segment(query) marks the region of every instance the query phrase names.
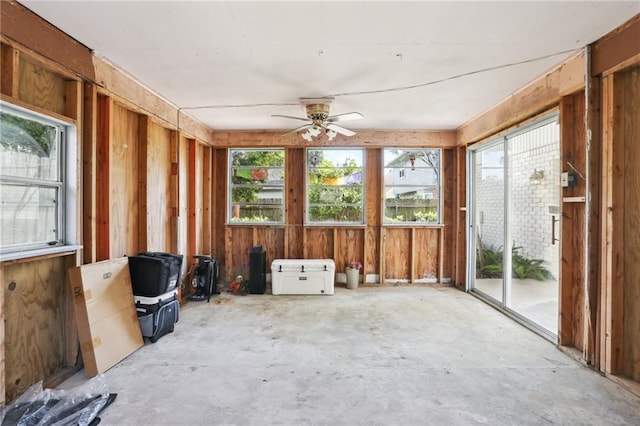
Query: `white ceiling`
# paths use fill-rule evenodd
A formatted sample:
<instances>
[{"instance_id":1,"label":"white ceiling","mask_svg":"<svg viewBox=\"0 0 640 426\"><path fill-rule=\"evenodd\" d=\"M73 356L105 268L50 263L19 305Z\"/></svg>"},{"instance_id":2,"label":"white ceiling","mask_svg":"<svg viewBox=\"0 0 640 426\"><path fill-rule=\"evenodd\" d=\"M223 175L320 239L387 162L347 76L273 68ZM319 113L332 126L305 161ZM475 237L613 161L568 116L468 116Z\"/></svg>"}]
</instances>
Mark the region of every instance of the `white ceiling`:
<instances>
[{"instance_id":1,"label":"white ceiling","mask_svg":"<svg viewBox=\"0 0 640 426\"><path fill-rule=\"evenodd\" d=\"M332 114L360 111L366 118L343 124L352 129L400 129L407 130L454 129L485 111L571 55L563 52L584 47L640 12L640 1L464 2L447 1L411 2L365 2L111 1L24 1L20 3L123 69L178 107L217 107L189 110L190 114L214 129L260 130L292 128L304 123L270 116L274 114L305 116L298 98L333 96ZM356 94L414 86L420 87L365 94Z\"/></svg>"}]
</instances>

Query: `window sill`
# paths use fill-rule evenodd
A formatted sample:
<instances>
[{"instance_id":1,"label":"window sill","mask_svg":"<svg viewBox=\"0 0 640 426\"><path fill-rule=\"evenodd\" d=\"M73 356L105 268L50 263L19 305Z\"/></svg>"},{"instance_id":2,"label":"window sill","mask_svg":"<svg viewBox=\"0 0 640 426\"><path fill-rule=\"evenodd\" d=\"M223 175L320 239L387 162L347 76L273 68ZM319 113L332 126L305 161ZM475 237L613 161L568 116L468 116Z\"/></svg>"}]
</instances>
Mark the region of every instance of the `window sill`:
<instances>
[{"instance_id":1,"label":"window sill","mask_svg":"<svg viewBox=\"0 0 640 426\"><path fill-rule=\"evenodd\" d=\"M45 248L21 251L0 254L0 262L28 259L38 257L67 253L73 253L83 248L83 245L64 245L60 246L50 247Z\"/></svg>"}]
</instances>

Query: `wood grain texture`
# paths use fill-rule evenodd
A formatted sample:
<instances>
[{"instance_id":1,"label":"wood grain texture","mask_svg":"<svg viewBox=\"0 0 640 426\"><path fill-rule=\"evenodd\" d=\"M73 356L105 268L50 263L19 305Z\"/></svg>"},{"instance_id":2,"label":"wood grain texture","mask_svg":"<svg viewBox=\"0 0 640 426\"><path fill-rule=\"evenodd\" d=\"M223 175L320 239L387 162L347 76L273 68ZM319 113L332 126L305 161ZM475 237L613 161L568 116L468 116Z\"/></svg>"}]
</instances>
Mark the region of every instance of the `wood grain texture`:
<instances>
[{"instance_id":1,"label":"wood grain texture","mask_svg":"<svg viewBox=\"0 0 640 426\"><path fill-rule=\"evenodd\" d=\"M138 212L140 191L138 186L139 162L139 115L115 103L113 109L113 135L111 139L110 180L110 258L137 254L139 250L139 238L138 234L139 220Z\"/></svg>"},{"instance_id":2,"label":"wood grain texture","mask_svg":"<svg viewBox=\"0 0 640 426\"><path fill-rule=\"evenodd\" d=\"M640 14L638 14L622 25L621 25L594 43L592 50L592 75L596 75L604 73L619 64L624 62L640 53Z\"/></svg>"},{"instance_id":3,"label":"wood grain texture","mask_svg":"<svg viewBox=\"0 0 640 426\"><path fill-rule=\"evenodd\" d=\"M261 245L266 252L266 261L267 269L269 272L271 263L274 259L281 259L285 258L285 227L256 227L254 231L252 246Z\"/></svg>"},{"instance_id":4,"label":"wood grain texture","mask_svg":"<svg viewBox=\"0 0 640 426\"><path fill-rule=\"evenodd\" d=\"M285 258L294 259L304 258L304 250L303 246L304 234L304 229L302 225L291 225L286 227L286 247Z\"/></svg>"},{"instance_id":5,"label":"wood grain texture","mask_svg":"<svg viewBox=\"0 0 640 426\"><path fill-rule=\"evenodd\" d=\"M338 135L333 141L329 141L324 133L310 144L298 135L281 136L286 130L281 131L222 131L213 133L213 145L238 148L247 147L321 147L346 146L361 147L365 146L380 147L453 147L456 143L456 136L454 131L371 131L359 130L354 136L348 137Z\"/></svg>"},{"instance_id":6,"label":"wood grain texture","mask_svg":"<svg viewBox=\"0 0 640 426\"><path fill-rule=\"evenodd\" d=\"M411 254L412 250L411 243L412 240L410 228L390 228L385 228L384 255L384 278L383 282L387 280L409 280L411 277Z\"/></svg>"},{"instance_id":7,"label":"wood grain texture","mask_svg":"<svg viewBox=\"0 0 640 426\"><path fill-rule=\"evenodd\" d=\"M302 225L304 221L305 191L305 173L306 167L305 150L302 148L287 148L285 152L285 192L286 196L285 215L287 225ZM290 247L289 250L301 251L301 244L300 247L294 249Z\"/></svg>"},{"instance_id":8,"label":"wood grain texture","mask_svg":"<svg viewBox=\"0 0 640 426\"><path fill-rule=\"evenodd\" d=\"M336 249L333 257L337 271L343 271L345 267L349 265L350 262L361 262L366 268L366 262L364 250L365 233L365 229L361 228L356 229L342 228L336 228L334 245L335 244Z\"/></svg>"},{"instance_id":9,"label":"wood grain texture","mask_svg":"<svg viewBox=\"0 0 640 426\"><path fill-rule=\"evenodd\" d=\"M3 1L0 10L0 25L2 33L19 43L47 58L86 78L90 81L94 80L95 74L91 59L92 55L90 50L57 28L23 6L16 2Z\"/></svg>"},{"instance_id":10,"label":"wood grain texture","mask_svg":"<svg viewBox=\"0 0 640 426\"><path fill-rule=\"evenodd\" d=\"M428 278L435 278L439 277L439 240L442 229L434 228L414 228L414 241L415 243L413 251L415 256L414 263L415 278L419 279Z\"/></svg>"},{"instance_id":11,"label":"wood grain texture","mask_svg":"<svg viewBox=\"0 0 640 426\"><path fill-rule=\"evenodd\" d=\"M25 60L21 60L19 68L19 78L18 97L22 100L34 106L63 115L66 114L65 98L66 92L66 84L64 79L60 76L46 69Z\"/></svg>"},{"instance_id":12,"label":"wood grain texture","mask_svg":"<svg viewBox=\"0 0 640 426\"><path fill-rule=\"evenodd\" d=\"M584 260L584 246L587 242L585 232L585 212L584 205L580 203L564 203L562 208L561 237L561 278L560 282L559 343L566 346L571 346L583 351L586 343L585 338L586 302L584 290L585 281ZM562 99L560 109L561 137L561 163L564 170L568 170L568 161L584 175L586 165L585 142L584 110L585 106L583 92ZM561 189L563 198L584 195L586 191L586 182L579 177L576 186Z\"/></svg>"},{"instance_id":13,"label":"wood grain texture","mask_svg":"<svg viewBox=\"0 0 640 426\"><path fill-rule=\"evenodd\" d=\"M4 43L0 47L0 92L11 97L18 97L19 85L19 79L20 51Z\"/></svg>"},{"instance_id":14,"label":"wood grain texture","mask_svg":"<svg viewBox=\"0 0 640 426\"><path fill-rule=\"evenodd\" d=\"M455 220L455 243L456 249L455 253L453 282L455 286L461 289L466 289L466 190L467 186L466 167L467 152L466 147L461 146L456 149L456 202L454 210Z\"/></svg>"},{"instance_id":15,"label":"wood grain texture","mask_svg":"<svg viewBox=\"0 0 640 426\"><path fill-rule=\"evenodd\" d=\"M98 142L97 131L99 122L98 113L98 103L97 90L94 84L86 83L84 89L83 115L82 140L82 187L82 222L82 236L84 263L92 263L97 261L96 209L97 189L97 158Z\"/></svg>"},{"instance_id":16,"label":"wood grain texture","mask_svg":"<svg viewBox=\"0 0 640 426\"><path fill-rule=\"evenodd\" d=\"M584 87L584 52L579 52L553 70L538 78L486 112L459 127L456 134L458 145L468 145L513 126L548 109L559 102L561 97L572 93Z\"/></svg>"},{"instance_id":17,"label":"wood grain texture","mask_svg":"<svg viewBox=\"0 0 640 426\"><path fill-rule=\"evenodd\" d=\"M141 195L142 199L146 199L146 229L147 249L153 251L171 252L171 237L172 233L171 220L172 207L171 202L171 181L172 177L171 156L171 143L172 131L152 122L149 127L146 158L147 192Z\"/></svg>"},{"instance_id":18,"label":"wood grain texture","mask_svg":"<svg viewBox=\"0 0 640 426\"><path fill-rule=\"evenodd\" d=\"M191 257L194 253L190 252L190 248L188 244L189 233L188 232L188 201L190 193L188 184L189 180L189 144L187 139L178 134L178 184L179 188L178 201L178 218L177 222L178 234L178 252L185 255L183 263L187 271L189 267L193 262Z\"/></svg>"},{"instance_id":19,"label":"wood grain texture","mask_svg":"<svg viewBox=\"0 0 640 426\"><path fill-rule=\"evenodd\" d=\"M623 320L623 360L621 373L635 381L640 382L640 66L625 73L623 84L624 101L623 105L624 125L625 162L624 166L625 182L624 213L624 259Z\"/></svg>"},{"instance_id":20,"label":"wood grain texture","mask_svg":"<svg viewBox=\"0 0 640 426\"><path fill-rule=\"evenodd\" d=\"M366 181L365 188L365 223L370 226L380 226L382 222L382 198L383 200L381 185L382 185L383 157L383 149L373 148L368 148L365 152L366 159L365 164L365 177Z\"/></svg>"},{"instance_id":21,"label":"wood grain texture","mask_svg":"<svg viewBox=\"0 0 640 426\"><path fill-rule=\"evenodd\" d=\"M212 190L213 186L212 175L212 148L207 146L202 146L202 190L201 194L202 214L201 232L202 238L202 252L211 255L212 241Z\"/></svg>"},{"instance_id":22,"label":"wood grain texture","mask_svg":"<svg viewBox=\"0 0 640 426\"><path fill-rule=\"evenodd\" d=\"M23 392L32 384L56 372L64 366L65 340L60 336L65 336L65 299L66 273L64 256L32 262L12 264L4 267L2 286L3 285L5 313L5 336L6 398L10 401Z\"/></svg>"},{"instance_id":23,"label":"wood grain texture","mask_svg":"<svg viewBox=\"0 0 640 426\"><path fill-rule=\"evenodd\" d=\"M304 249L304 254L303 258L308 259L334 259L334 230L331 228L317 228L313 227L304 229L306 243Z\"/></svg>"},{"instance_id":24,"label":"wood grain texture","mask_svg":"<svg viewBox=\"0 0 640 426\"><path fill-rule=\"evenodd\" d=\"M456 216L454 208L456 203L458 183L456 172L456 149L443 150L441 186L442 190L442 209L441 214L444 227L441 231L442 232L443 243L440 252L442 267L437 269L440 277L452 279L453 277L456 247L455 243L456 239Z\"/></svg>"},{"instance_id":25,"label":"wood grain texture","mask_svg":"<svg viewBox=\"0 0 640 426\"><path fill-rule=\"evenodd\" d=\"M138 187L138 220L137 224L138 236L138 243L137 252L148 252L148 200L149 196L148 179L148 157L149 141L151 137L151 121L149 117L145 115L139 115L138 136L138 179L137 183Z\"/></svg>"},{"instance_id":26,"label":"wood grain texture","mask_svg":"<svg viewBox=\"0 0 640 426\"><path fill-rule=\"evenodd\" d=\"M224 263L224 230L227 214L227 149L215 149L213 162L214 164L214 183L213 206L213 219L212 240L213 238L212 254L220 263Z\"/></svg>"},{"instance_id":27,"label":"wood grain texture","mask_svg":"<svg viewBox=\"0 0 640 426\"><path fill-rule=\"evenodd\" d=\"M253 228L236 226L228 228L228 233L231 237L227 241L227 262L226 267L228 276L227 281L232 281L239 274L243 274L246 279L249 271L249 251L253 244Z\"/></svg>"},{"instance_id":28,"label":"wood grain texture","mask_svg":"<svg viewBox=\"0 0 640 426\"><path fill-rule=\"evenodd\" d=\"M111 224L110 214L111 206L110 200L111 196L110 185L111 175L110 171L111 157L111 140L113 132L113 118L114 104L111 98L102 96L98 96L97 114L98 113L96 152L95 202L96 206L95 218L96 224L96 261L106 260L110 258L111 248L110 228Z\"/></svg>"},{"instance_id":29,"label":"wood grain texture","mask_svg":"<svg viewBox=\"0 0 640 426\"><path fill-rule=\"evenodd\" d=\"M380 244L381 232L380 227L374 226L367 226L365 229L365 235L364 248L365 252L364 257L364 274L380 274Z\"/></svg>"}]
</instances>

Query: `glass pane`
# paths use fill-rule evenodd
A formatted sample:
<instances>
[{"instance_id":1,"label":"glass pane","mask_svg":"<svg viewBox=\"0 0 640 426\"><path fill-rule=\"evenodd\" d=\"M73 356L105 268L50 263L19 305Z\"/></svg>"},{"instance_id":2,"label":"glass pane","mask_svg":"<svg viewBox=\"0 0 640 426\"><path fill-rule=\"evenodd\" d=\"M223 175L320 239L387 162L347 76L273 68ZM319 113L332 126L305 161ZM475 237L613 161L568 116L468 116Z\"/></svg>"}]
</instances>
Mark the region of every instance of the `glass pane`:
<instances>
[{"instance_id":1,"label":"glass pane","mask_svg":"<svg viewBox=\"0 0 640 426\"><path fill-rule=\"evenodd\" d=\"M473 156L474 201L475 205L473 223L476 257L476 265L474 288L501 302L503 301L503 255L504 233L504 148L502 143L476 152Z\"/></svg>"},{"instance_id":2,"label":"glass pane","mask_svg":"<svg viewBox=\"0 0 640 426\"><path fill-rule=\"evenodd\" d=\"M508 139L511 197L511 207L510 230L513 243L512 255L512 274L510 296L506 301L507 307L555 334L558 330L558 293L559 245L560 230L559 226L560 172L559 124L554 121Z\"/></svg>"},{"instance_id":3,"label":"glass pane","mask_svg":"<svg viewBox=\"0 0 640 426\"><path fill-rule=\"evenodd\" d=\"M230 150L231 160L231 164L234 166L276 166L284 167L284 150Z\"/></svg>"},{"instance_id":4,"label":"glass pane","mask_svg":"<svg viewBox=\"0 0 640 426\"><path fill-rule=\"evenodd\" d=\"M308 221L313 222L320 222L363 223L364 190L363 186L364 176L363 170L364 158L364 149L308 149L307 154L307 186Z\"/></svg>"},{"instance_id":5,"label":"glass pane","mask_svg":"<svg viewBox=\"0 0 640 426\"><path fill-rule=\"evenodd\" d=\"M1 228L0 240L2 246L21 244L49 242L57 241L57 218L56 209L58 193L57 188L46 188L34 186L0 184L0 214Z\"/></svg>"},{"instance_id":6,"label":"glass pane","mask_svg":"<svg viewBox=\"0 0 640 426\"><path fill-rule=\"evenodd\" d=\"M240 188L233 188L232 191L232 209L231 222L281 222L284 220L283 215L283 203L284 191L282 187L276 187L262 186L264 187Z\"/></svg>"},{"instance_id":7,"label":"glass pane","mask_svg":"<svg viewBox=\"0 0 640 426\"><path fill-rule=\"evenodd\" d=\"M341 222L362 223L363 219L363 213L362 208L359 204L358 206L314 206L310 207L309 216L310 221L317 222Z\"/></svg>"},{"instance_id":8,"label":"glass pane","mask_svg":"<svg viewBox=\"0 0 640 426\"><path fill-rule=\"evenodd\" d=\"M251 167L232 167L232 184L257 184L261 183L272 184L279 184L284 185L284 168Z\"/></svg>"},{"instance_id":9,"label":"glass pane","mask_svg":"<svg viewBox=\"0 0 640 426\"><path fill-rule=\"evenodd\" d=\"M39 122L3 112L0 115L0 174L11 176L57 181L59 177L58 152L59 148L58 139L58 127L43 124Z\"/></svg>"},{"instance_id":10,"label":"glass pane","mask_svg":"<svg viewBox=\"0 0 640 426\"><path fill-rule=\"evenodd\" d=\"M421 150L417 149L394 149L385 149L384 156L385 167L384 172L385 194L385 223L419 222L438 223L439 199L440 150L436 149Z\"/></svg>"}]
</instances>

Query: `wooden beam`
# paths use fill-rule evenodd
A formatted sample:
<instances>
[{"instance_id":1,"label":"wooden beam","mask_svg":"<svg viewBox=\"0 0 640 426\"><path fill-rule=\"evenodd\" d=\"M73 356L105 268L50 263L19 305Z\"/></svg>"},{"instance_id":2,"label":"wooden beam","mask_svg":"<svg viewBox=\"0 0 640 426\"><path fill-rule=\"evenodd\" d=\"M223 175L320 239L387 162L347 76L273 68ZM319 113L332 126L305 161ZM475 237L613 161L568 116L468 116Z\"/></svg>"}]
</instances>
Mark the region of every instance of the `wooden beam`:
<instances>
[{"instance_id":1,"label":"wooden beam","mask_svg":"<svg viewBox=\"0 0 640 426\"><path fill-rule=\"evenodd\" d=\"M91 80L95 77L91 51L85 46L76 41L54 26L15 1L3 1L0 10L0 27L4 36L14 40L50 60L63 65L74 73L79 75L86 79Z\"/></svg>"},{"instance_id":2,"label":"wooden beam","mask_svg":"<svg viewBox=\"0 0 640 426\"><path fill-rule=\"evenodd\" d=\"M617 28L594 43L592 49L592 62L591 75L595 76L604 73L610 72L610 70L616 68L621 64L628 64L630 59L632 60L640 54L640 14L636 14L633 18Z\"/></svg>"},{"instance_id":3,"label":"wooden beam","mask_svg":"<svg viewBox=\"0 0 640 426\"><path fill-rule=\"evenodd\" d=\"M148 155L149 139L151 136L151 119L146 115L139 115L138 128L139 143L138 150L138 251L143 252L148 251L148 215L155 212L148 212Z\"/></svg>"},{"instance_id":4,"label":"wooden beam","mask_svg":"<svg viewBox=\"0 0 640 426\"><path fill-rule=\"evenodd\" d=\"M444 147L454 147L456 142L454 131L359 131L352 137L337 136L333 141L329 141L324 134L317 140L310 143L304 140L298 135L281 136L284 131L227 131L223 132L214 132L213 137L213 142L216 146L227 147L298 147L349 146L408 147L429 147L433 148Z\"/></svg>"},{"instance_id":5,"label":"wooden beam","mask_svg":"<svg viewBox=\"0 0 640 426\"><path fill-rule=\"evenodd\" d=\"M99 58L93 57L96 82L102 87L105 94L115 97L129 109L138 113L153 116L163 121L163 126L174 130L178 130L209 145L213 144L213 131L208 127L195 120L183 111L179 112L180 118L178 124L178 108L174 105L139 82L115 66Z\"/></svg>"},{"instance_id":6,"label":"wooden beam","mask_svg":"<svg viewBox=\"0 0 640 426\"><path fill-rule=\"evenodd\" d=\"M457 145L466 145L476 142L517 124L558 104L562 96L578 91L584 87L584 52L579 52L559 66L518 91L488 111L457 128Z\"/></svg>"},{"instance_id":7,"label":"wooden beam","mask_svg":"<svg viewBox=\"0 0 640 426\"><path fill-rule=\"evenodd\" d=\"M110 259L110 211L111 207L110 198L110 176L111 140L113 132L113 101L110 97L98 96L98 130L97 134L96 175L96 258L98 261Z\"/></svg>"},{"instance_id":8,"label":"wooden beam","mask_svg":"<svg viewBox=\"0 0 640 426\"><path fill-rule=\"evenodd\" d=\"M19 50L5 44L1 44L1 53L0 58L1 62L0 69L0 92L11 97L18 97L19 79L19 74L20 54Z\"/></svg>"}]
</instances>

